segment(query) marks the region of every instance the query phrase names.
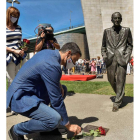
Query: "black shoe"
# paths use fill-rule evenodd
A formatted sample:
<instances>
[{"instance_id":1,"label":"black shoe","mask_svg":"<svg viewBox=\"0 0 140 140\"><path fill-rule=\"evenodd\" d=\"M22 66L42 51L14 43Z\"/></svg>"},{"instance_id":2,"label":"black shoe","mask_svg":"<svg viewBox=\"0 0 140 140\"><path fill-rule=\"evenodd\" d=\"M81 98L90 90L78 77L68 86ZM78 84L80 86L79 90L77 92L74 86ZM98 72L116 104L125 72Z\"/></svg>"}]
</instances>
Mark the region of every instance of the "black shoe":
<instances>
[{"instance_id":1,"label":"black shoe","mask_svg":"<svg viewBox=\"0 0 140 140\"><path fill-rule=\"evenodd\" d=\"M68 132L65 126L59 125L61 126L57 126L59 127L53 130L48 132L49 131L45 132L47 131L43 132L40 132L40 135L46 135L50 134L55 135L64 135L68 133Z\"/></svg>"},{"instance_id":2,"label":"black shoe","mask_svg":"<svg viewBox=\"0 0 140 140\"><path fill-rule=\"evenodd\" d=\"M25 140L23 136L18 136L14 133L13 128L15 126L12 126L10 130L8 132L9 136L11 140Z\"/></svg>"},{"instance_id":3,"label":"black shoe","mask_svg":"<svg viewBox=\"0 0 140 140\"><path fill-rule=\"evenodd\" d=\"M120 109L116 106L113 106L113 107L112 111L115 112L116 112Z\"/></svg>"}]
</instances>

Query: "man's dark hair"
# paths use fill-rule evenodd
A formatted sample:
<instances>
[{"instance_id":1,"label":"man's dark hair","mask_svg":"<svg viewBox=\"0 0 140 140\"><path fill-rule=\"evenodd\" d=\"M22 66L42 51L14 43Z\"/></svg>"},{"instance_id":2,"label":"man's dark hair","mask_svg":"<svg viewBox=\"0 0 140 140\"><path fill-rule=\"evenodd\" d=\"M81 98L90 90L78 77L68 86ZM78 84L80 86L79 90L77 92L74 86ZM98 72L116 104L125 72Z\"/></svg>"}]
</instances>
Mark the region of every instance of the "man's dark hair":
<instances>
[{"instance_id":1,"label":"man's dark hair","mask_svg":"<svg viewBox=\"0 0 140 140\"><path fill-rule=\"evenodd\" d=\"M111 17L111 22L113 19L114 14L118 13L119 15L120 13L121 19L122 21L122 16L120 12L114 12Z\"/></svg>"},{"instance_id":2,"label":"man's dark hair","mask_svg":"<svg viewBox=\"0 0 140 140\"><path fill-rule=\"evenodd\" d=\"M71 54L73 55L77 53L81 54L79 55L82 56L81 50L80 49L76 43L72 42L67 42L69 43L64 44L60 50L63 54L64 53L70 50L71 50Z\"/></svg>"}]
</instances>

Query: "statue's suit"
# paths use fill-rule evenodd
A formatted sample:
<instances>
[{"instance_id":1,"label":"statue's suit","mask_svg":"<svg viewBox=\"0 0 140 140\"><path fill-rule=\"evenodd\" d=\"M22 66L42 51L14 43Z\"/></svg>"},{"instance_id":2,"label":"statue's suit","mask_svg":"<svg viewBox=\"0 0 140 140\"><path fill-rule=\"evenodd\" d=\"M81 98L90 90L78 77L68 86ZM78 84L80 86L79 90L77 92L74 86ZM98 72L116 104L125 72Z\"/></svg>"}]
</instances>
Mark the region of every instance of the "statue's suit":
<instances>
[{"instance_id":1,"label":"statue's suit","mask_svg":"<svg viewBox=\"0 0 140 140\"><path fill-rule=\"evenodd\" d=\"M132 51L133 46L132 43L132 37L131 33L130 28L120 26L120 28L119 32L116 31L114 26L112 27L104 30L104 31L102 43L101 52L104 60L106 64L107 69L107 73L108 79L112 87L116 94L116 98L114 104L115 105L120 106L123 97L125 93L124 92L126 75L126 71L128 62L129 62Z\"/></svg>"}]
</instances>

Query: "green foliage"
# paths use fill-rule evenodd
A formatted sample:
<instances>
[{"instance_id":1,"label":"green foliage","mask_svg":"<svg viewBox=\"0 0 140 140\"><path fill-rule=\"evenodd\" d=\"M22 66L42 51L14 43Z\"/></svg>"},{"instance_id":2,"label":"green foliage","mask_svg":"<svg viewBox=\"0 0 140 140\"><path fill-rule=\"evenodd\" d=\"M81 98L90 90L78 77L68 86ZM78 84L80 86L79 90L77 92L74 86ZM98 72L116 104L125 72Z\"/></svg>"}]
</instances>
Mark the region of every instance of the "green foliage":
<instances>
[{"instance_id":1,"label":"green foliage","mask_svg":"<svg viewBox=\"0 0 140 140\"><path fill-rule=\"evenodd\" d=\"M89 136L99 137L100 135L100 133L98 129L96 130L92 130L94 129L90 130L89 129L89 133L85 132L82 133L83 138L84 137ZM74 137L73 137L70 139L68 140L76 140L77 138L77 136L76 136Z\"/></svg>"}]
</instances>

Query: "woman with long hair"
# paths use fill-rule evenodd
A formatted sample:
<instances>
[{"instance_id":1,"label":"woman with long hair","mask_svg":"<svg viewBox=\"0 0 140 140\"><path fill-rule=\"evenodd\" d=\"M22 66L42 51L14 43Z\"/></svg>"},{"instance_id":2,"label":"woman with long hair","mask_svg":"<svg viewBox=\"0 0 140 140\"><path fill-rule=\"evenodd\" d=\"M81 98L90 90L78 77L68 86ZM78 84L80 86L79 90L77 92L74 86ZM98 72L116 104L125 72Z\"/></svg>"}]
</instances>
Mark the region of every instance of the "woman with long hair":
<instances>
[{"instance_id":1,"label":"woman with long hair","mask_svg":"<svg viewBox=\"0 0 140 140\"><path fill-rule=\"evenodd\" d=\"M7 9L6 16L6 50L7 54L6 59L6 66L7 64L6 71L6 77L8 80L8 89L11 84L14 78L19 70L21 66L20 65L20 64L22 60L22 65L27 61L24 59L26 56L25 50L26 51L27 51L27 47L23 49L20 49L21 45L21 41L22 35L21 27L18 25L17 25L19 17L20 17L20 13L18 9L14 7L10 7ZM13 114L14 114L13 110L12 113Z\"/></svg>"},{"instance_id":2,"label":"woman with long hair","mask_svg":"<svg viewBox=\"0 0 140 140\"><path fill-rule=\"evenodd\" d=\"M21 45L21 41L22 35L21 27L18 25L17 25L20 15L20 13L18 9L14 7L10 7L7 9L6 16L6 48L7 54L6 59L7 67L6 69L7 73L6 75L8 79L8 87L9 87L17 73L20 68L20 64L21 60L23 60L22 64L24 64L26 55L25 51L27 51L27 48L23 49L20 49Z\"/></svg>"}]
</instances>

